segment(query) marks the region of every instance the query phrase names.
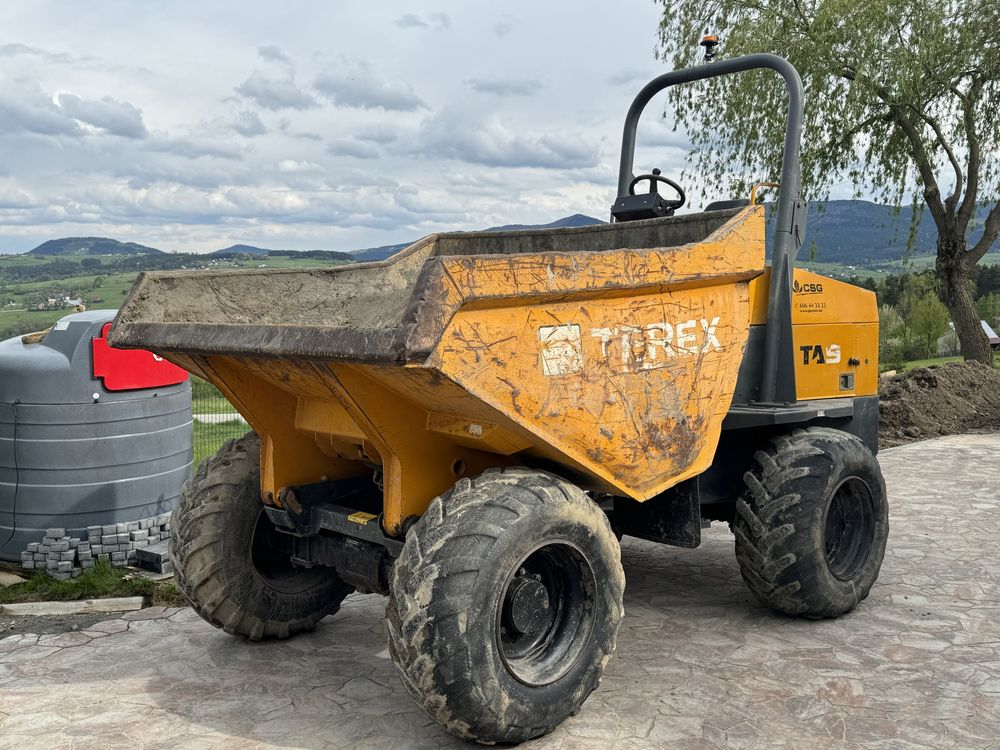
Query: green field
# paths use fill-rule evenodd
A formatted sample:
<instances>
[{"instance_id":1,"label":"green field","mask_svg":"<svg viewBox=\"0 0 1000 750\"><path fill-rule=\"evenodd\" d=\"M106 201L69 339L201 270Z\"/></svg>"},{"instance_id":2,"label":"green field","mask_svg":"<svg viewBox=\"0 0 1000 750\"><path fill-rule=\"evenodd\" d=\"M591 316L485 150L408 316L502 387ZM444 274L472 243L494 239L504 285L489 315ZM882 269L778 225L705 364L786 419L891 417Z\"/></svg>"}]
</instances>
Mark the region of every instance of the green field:
<instances>
[{"instance_id":1,"label":"green field","mask_svg":"<svg viewBox=\"0 0 1000 750\"><path fill-rule=\"evenodd\" d=\"M339 265L343 262L311 258L270 257L238 259L213 259L206 256L58 256L0 255L0 339L46 329L73 310L70 306L44 310L28 309L49 298L82 298L87 308L115 310L122 304L138 273L151 265L174 265L168 270L191 270L196 273L205 270L241 268L255 269L320 268ZM244 435L250 428L240 420L211 423L194 419L194 455L196 466L207 457L213 455L226 440ZM194 415L236 415L235 410L211 384L192 377L192 410Z\"/></svg>"},{"instance_id":2,"label":"green field","mask_svg":"<svg viewBox=\"0 0 1000 750\"><path fill-rule=\"evenodd\" d=\"M796 260L797 265L820 274L841 279L860 278L872 278L878 281L890 275L897 275L910 272L917 272L934 268L935 257L931 255L923 256L918 256L891 262L877 264L877 268L870 268L834 263L827 263L820 261L811 261L803 255ZM991 253L984 256L979 265L1000 265L1000 253Z\"/></svg>"},{"instance_id":3,"label":"green field","mask_svg":"<svg viewBox=\"0 0 1000 750\"><path fill-rule=\"evenodd\" d=\"M38 303L46 304L49 298L81 298L88 309L119 309L138 273L151 267L168 266L170 270L230 269L238 268L255 269L316 268L338 265L343 262L311 258L271 257L236 259L213 259L206 256L58 256L0 255L0 339L45 329L74 310L67 306L54 309L36 310Z\"/></svg>"}]
</instances>

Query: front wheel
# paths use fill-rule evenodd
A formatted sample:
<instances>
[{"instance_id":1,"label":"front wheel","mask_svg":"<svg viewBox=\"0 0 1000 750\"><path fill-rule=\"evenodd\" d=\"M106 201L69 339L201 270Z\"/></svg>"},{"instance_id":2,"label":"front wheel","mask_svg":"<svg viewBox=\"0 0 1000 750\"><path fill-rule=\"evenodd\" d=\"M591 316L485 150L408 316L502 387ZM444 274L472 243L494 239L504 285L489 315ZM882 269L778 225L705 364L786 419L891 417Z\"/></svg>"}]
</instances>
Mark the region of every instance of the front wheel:
<instances>
[{"instance_id":1,"label":"front wheel","mask_svg":"<svg viewBox=\"0 0 1000 750\"><path fill-rule=\"evenodd\" d=\"M171 550L177 585L201 617L219 629L255 640L267 638L283 639L314 628L320 619L337 611L343 599L353 590L330 568L301 569L293 565L275 529L264 512L259 489L259 439L254 432L240 439L226 442L217 454L204 462L193 479L184 486L178 508L173 512Z\"/></svg>"},{"instance_id":2,"label":"front wheel","mask_svg":"<svg viewBox=\"0 0 1000 750\"><path fill-rule=\"evenodd\" d=\"M762 603L782 613L813 618L835 617L847 612L865 599L879 574L888 535L888 509L885 484L878 462L862 440L848 433L826 427L812 427L776 437L766 447L756 453L753 468L744 476L747 491L737 503L733 528L736 539L736 554L744 580Z\"/></svg>"},{"instance_id":3,"label":"front wheel","mask_svg":"<svg viewBox=\"0 0 1000 750\"><path fill-rule=\"evenodd\" d=\"M408 532L403 552L393 567L387 613L389 648L406 688L424 711L454 735L484 743L517 743L549 732L578 709L597 685L613 649L623 610L624 577L618 543L604 513L580 489L552 475L524 469L506 469L459 481L451 491L433 501L421 520Z\"/></svg>"}]
</instances>

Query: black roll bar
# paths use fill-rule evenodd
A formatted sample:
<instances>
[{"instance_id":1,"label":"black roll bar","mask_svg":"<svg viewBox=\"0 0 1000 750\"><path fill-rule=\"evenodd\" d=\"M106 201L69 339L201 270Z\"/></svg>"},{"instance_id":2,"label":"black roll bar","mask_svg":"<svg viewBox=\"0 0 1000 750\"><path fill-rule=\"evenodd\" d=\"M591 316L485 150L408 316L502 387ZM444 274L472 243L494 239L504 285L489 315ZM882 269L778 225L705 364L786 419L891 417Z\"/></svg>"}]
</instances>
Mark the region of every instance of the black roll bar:
<instances>
[{"instance_id":1,"label":"black roll bar","mask_svg":"<svg viewBox=\"0 0 1000 750\"><path fill-rule=\"evenodd\" d=\"M628 186L631 181L637 128L640 117L648 102L659 92L671 86L756 69L771 69L783 76L789 97L782 161L781 186L778 199L768 306L768 322L765 334L765 348L758 401L763 403L794 402L796 397L791 329L791 291L794 262L801 243L796 215L800 200L800 170L799 155L803 116L803 86L797 70L785 59L774 54L761 53L725 60L716 60L710 64L669 72L654 79L644 86L633 101L626 116L623 135L617 193L619 198L628 194Z\"/></svg>"}]
</instances>

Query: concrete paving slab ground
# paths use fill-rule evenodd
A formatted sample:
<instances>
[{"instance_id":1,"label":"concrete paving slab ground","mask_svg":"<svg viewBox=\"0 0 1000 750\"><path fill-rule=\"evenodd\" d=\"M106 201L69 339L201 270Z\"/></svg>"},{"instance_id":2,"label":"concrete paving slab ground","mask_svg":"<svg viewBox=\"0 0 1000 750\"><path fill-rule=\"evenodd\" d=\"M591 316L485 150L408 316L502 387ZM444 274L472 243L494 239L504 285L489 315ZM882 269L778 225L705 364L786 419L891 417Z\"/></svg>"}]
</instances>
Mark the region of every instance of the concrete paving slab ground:
<instances>
[{"instance_id":1,"label":"concrete paving slab ground","mask_svg":"<svg viewBox=\"0 0 1000 750\"><path fill-rule=\"evenodd\" d=\"M570 750L657 748L873 748L1000 748L1000 434L949 437L892 449L881 456L890 491L892 530L882 576L868 600L854 612L836 621L808 622L773 615L756 604L741 582L727 529L713 527L701 549L687 551L626 539L623 552L628 581L625 618L617 650L602 684L579 713L551 735L521 747ZM417 711L400 685L386 649L380 597L355 596L316 632L284 643L249 644L212 629L188 609L148 609L92 624L80 631L44 636L19 635L0 640L0 748L379 748L463 748Z\"/></svg>"}]
</instances>

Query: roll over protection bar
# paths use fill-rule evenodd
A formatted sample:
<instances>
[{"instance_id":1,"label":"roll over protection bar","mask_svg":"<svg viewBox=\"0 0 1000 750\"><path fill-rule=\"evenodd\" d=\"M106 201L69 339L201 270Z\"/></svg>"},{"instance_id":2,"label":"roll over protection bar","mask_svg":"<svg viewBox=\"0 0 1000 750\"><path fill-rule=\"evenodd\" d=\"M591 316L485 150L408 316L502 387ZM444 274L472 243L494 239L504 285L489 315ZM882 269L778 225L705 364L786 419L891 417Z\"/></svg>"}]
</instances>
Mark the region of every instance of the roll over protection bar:
<instances>
[{"instance_id":1,"label":"roll over protection bar","mask_svg":"<svg viewBox=\"0 0 1000 750\"><path fill-rule=\"evenodd\" d=\"M800 164L799 155L803 116L803 86L797 70L785 59L777 55L760 53L670 72L655 78L643 87L633 101L626 116L623 134L617 192L619 198L628 194L628 187L632 177L637 126L644 108L656 94L671 86L757 69L771 69L780 74L785 82L789 97L782 161L781 184L777 205L768 306L768 317L762 374L757 401L764 403L796 402L791 323L791 302L794 262L802 241L805 219L805 206L800 197Z\"/></svg>"}]
</instances>

